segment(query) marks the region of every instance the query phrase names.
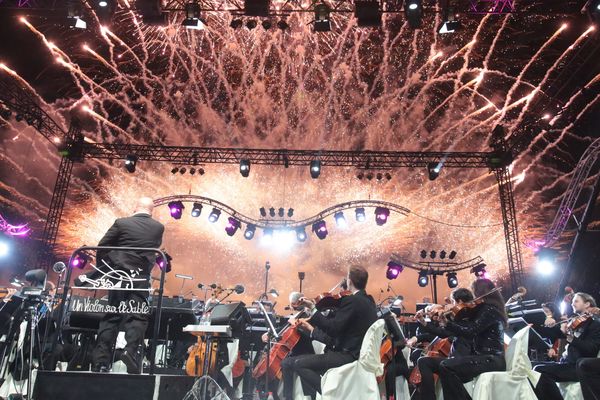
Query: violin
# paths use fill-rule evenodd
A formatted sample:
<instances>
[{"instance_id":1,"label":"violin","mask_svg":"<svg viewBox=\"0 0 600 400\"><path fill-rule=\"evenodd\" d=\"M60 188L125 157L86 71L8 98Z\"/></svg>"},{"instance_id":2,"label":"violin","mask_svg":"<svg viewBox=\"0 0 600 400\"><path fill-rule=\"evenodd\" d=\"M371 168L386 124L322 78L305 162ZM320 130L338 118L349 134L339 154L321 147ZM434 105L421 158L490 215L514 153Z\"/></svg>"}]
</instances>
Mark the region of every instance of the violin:
<instances>
[{"instance_id":1,"label":"violin","mask_svg":"<svg viewBox=\"0 0 600 400\"><path fill-rule=\"evenodd\" d=\"M484 298L491 294L501 290L501 287L498 287L483 295L480 296L469 302L457 304L447 311L442 314L449 319L461 319L467 314L474 309L479 305L485 302Z\"/></svg>"},{"instance_id":2,"label":"violin","mask_svg":"<svg viewBox=\"0 0 600 400\"><path fill-rule=\"evenodd\" d=\"M594 316L590 313L586 312L584 313L574 317L570 318L567 323L567 330L570 331L574 331L578 329L581 325L593 317Z\"/></svg>"},{"instance_id":3,"label":"violin","mask_svg":"<svg viewBox=\"0 0 600 400\"><path fill-rule=\"evenodd\" d=\"M348 290L341 290L338 294L334 294L330 292L326 292L322 293L313 300L317 309L321 310L340 307L339 306L342 298L347 296L352 295L352 292Z\"/></svg>"}]
</instances>

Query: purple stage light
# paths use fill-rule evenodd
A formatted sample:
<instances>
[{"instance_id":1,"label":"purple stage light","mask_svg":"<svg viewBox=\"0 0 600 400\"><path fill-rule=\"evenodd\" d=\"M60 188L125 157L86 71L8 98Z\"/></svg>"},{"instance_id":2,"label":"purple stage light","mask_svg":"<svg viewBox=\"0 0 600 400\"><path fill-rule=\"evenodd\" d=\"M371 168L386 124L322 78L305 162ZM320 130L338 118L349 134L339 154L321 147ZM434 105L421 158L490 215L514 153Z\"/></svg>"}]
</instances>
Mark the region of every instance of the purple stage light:
<instances>
[{"instance_id":1,"label":"purple stage light","mask_svg":"<svg viewBox=\"0 0 600 400\"><path fill-rule=\"evenodd\" d=\"M403 266L393 261L389 261L391 262L388 262L387 267L386 278L390 280L396 279L400 274L403 270Z\"/></svg>"},{"instance_id":2,"label":"purple stage light","mask_svg":"<svg viewBox=\"0 0 600 400\"><path fill-rule=\"evenodd\" d=\"M79 254L75 254L71 260L70 265L73 268L83 269L86 265L88 260L86 255L77 253Z\"/></svg>"},{"instance_id":3,"label":"purple stage light","mask_svg":"<svg viewBox=\"0 0 600 400\"><path fill-rule=\"evenodd\" d=\"M229 217L227 223L225 227L225 230L228 236L233 236L237 231L239 229L241 225L240 221L232 217Z\"/></svg>"},{"instance_id":4,"label":"purple stage light","mask_svg":"<svg viewBox=\"0 0 600 400\"><path fill-rule=\"evenodd\" d=\"M388 219L390 214L390 210L387 208L381 207L377 207L375 210L376 223L380 226L385 224L386 223Z\"/></svg>"},{"instance_id":5,"label":"purple stage light","mask_svg":"<svg viewBox=\"0 0 600 400\"><path fill-rule=\"evenodd\" d=\"M321 240L325 239L328 234L328 231L326 226L326 222L322 220L316 222L312 225L312 229L316 236Z\"/></svg>"},{"instance_id":6,"label":"purple stage light","mask_svg":"<svg viewBox=\"0 0 600 400\"><path fill-rule=\"evenodd\" d=\"M171 217L178 220L182 217L183 211L185 207L181 201L173 201L168 203L169 210Z\"/></svg>"},{"instance_id":7,"label":"purple stage light","mask_svg":"<svg viewBox=\"0 0 600 400\"><path fill-rule=\"evenodd\" d=\"M26 224L20 225L10 225L0 214L0 231L10 236L26 236L30 231Z\"/></svg>"}]
</instances>

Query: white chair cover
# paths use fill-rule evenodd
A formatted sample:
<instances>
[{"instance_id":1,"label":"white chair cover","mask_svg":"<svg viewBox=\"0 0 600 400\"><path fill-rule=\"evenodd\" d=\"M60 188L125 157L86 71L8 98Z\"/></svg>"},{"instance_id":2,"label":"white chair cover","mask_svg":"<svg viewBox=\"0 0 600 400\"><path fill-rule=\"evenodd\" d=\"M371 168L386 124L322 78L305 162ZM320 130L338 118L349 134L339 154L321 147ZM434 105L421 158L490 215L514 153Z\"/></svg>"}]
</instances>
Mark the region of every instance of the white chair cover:
<instances>
[{"instance_id":1,"label":"white chair cover","mask_svg":"<svg viewBox=\"0 0 600 400\"><path fill-rule=\"evenodd\" d=\"M583 399L583 396L580 383L578 382L562 382L557 384L564 400L579 400Z\"/></svg>"},{"instance_id":2,"label":"white chair cover","mask_svg":"<svg viewBox=\"0 0 600 400\"><path fill-rule=\"evenodd\" d=\"M377 382L376 377L382 375L384 367L380 359L380 354L381 342L384 332L385 322L380 318L370 327L365 336L362 343L359 359L351 363L335 368L328 370L321 379L322 395L316 397L325 400L356 399L364 400L380 400L380 394Z\"/></svg>"},{"instance_id":3,"label":"white chair cover","mask_svg":"<svg viewBox=\"0 0 600 400\"><path fill-rule=\"evenodd\" d=\"M221 371L229 383L230 386L233 387L233 378L232 374L233 366L237 360L239 353L239 339L235 339L231 342L228 342L227 345L228 353L228 357L229 363L221 369Z\"/></svg>"},{"instance_id":4,"label":"white chair cover","mask_svg":"<svg viewBox=\"0 0 600 400\"><path fill-rule=\"evenodd\" d=\"M476 400L504 400L508 399L515 400L538 400L535 394L527 379L533 379L537 382L539 375L533 374L531 363L528 356L528 343L530 326L527 326L516 333L511 340L505 355L506 359L506 366L507 370L504 372L489 372L479 375L475 380L475 386L472 397Z\"/></svg>"}]
</instances>

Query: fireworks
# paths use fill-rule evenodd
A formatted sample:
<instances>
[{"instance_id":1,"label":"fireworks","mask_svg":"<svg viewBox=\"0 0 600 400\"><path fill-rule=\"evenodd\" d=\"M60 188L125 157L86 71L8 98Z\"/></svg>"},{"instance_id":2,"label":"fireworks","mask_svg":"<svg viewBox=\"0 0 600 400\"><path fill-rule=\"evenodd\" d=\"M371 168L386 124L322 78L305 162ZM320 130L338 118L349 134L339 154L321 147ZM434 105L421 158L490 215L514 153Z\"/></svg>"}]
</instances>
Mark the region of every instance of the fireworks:
<instances>
[{"instance_id":1,"label":"fireworks","mask_svg":"<svg viewBox=\"0 0 600 400\"><path fill-rule=\"evenodd\" d=\"M47 50L70 75L79 96L58 101L50 107L55 115L78 114L89 128L84 132L88 141L153 142L174 145L308 149L377 149L447 151L486 151L493 126L503 124L508 135L518 135L531 114L551 124L535 127L530 146L513 164L521 238L541 236L559 201L546 197L567 184L569 177L539 163L551 153L532 149L534 144L547 141L558 147L572 125L594 109L598 96L582 104L582 92L571 92L562 110L545 110L552 80L593 34L589 28L567 43L566 34L576 29L558 20L545 19L549 26L525 56L510 33L516 23L510 16L486 17L465 22L463 32L443 41L437 34L440 15L426 17L422 30L411 30L403 22L386 15L381 31L358 29L350 16L335 15L331 33L314 34L302 15L289 16L290 31L229 29L229 15L209 14L205 31L187 31L177 22L165 27L142 26L128 8L119 10L111 27L88 24L96 35L83 41L77 36L48 42L42 28L25 21L25 26L45 44ZM115 218L130 213L136 198L145 193L154 197L191 193L213 198L253 216L264 203L293 207L299 220L340 202L370 198L395 202L440 223L392 214L388 223L380 227L368 218L363 224L349 221L347 230L337 230L331 220L328 238L321 241L314 236L282 253L257 245L262 232L257 231L255 240L245 241L240 233L230 238L223 231L225 217L215 224L188 216L172 222L165 207L156 213L167 227L164 245L173 257L173 269L203 280L235 285L241 276L247 277L250 297L261 292L262 265L267 258L273 266L273 286L283 293L296 288L296 271L307 271L306 290L320 291L336 282L350 263L364 263L370 267L373 293L385 279L385 265L392 251L413 259L421 248L456 248L467 258L482 255L492 275L506 274L506 253L494 176L483 170L443 170L434 182L427 181L427 170L397 170L390 185L358 181L353 170L323 166L319 179L311 180L307 169L254 167L248 178L241 178L236 167L206 166L205 176L170 175L172 166L140 162L135 175L128 176L111 164L87 161L76 173L59 234L59 250L64 254L81 243L95 244ZM407 271L395 284L421 298L429 289L414 289L417 275ZM39 156L54 164L58 158L44 147ZM14 204L25 215L33 214ZM43 216L43 207L33 213Z\"/></svg>"}]
</instances>

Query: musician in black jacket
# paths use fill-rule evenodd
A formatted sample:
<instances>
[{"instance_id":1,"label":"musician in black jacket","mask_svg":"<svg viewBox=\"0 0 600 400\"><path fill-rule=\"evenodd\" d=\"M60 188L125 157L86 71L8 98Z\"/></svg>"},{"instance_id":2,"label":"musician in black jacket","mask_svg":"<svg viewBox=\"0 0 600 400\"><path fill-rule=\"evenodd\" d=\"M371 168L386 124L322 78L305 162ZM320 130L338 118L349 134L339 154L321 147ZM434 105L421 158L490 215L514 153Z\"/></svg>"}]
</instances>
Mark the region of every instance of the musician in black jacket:
<instances>
[{"instance_id":1,"label":"musician in black jacket","mask_svg":"<svg viewBox=\"0 0 600 400\"><path fill-rule=\"evenodd\" d=\"M567 324L563 323L561 326L562 337L566 339L567 343L566 355L561 358L559 362L550 362L537 364L533 369L541 373L541 377L535 389L536 395L541 399L547 400L561 399L563 398L555 382L565 382L578 381L577 368L577 364L580 359L585 358L596 357L600 349L600 323L591 317L574 330L568 329ZM572 307L575 314L581 315L586 313L596 307L596 303L593 297L585 293L579 292L574 295L572 299Z\"/></svg>"},{"instance_id":2,"label":"musician in black jacket","mask_svg":"<svg viewBox=\"0 0 600 400\"><path fill-rule=\"evenodd\" d=\"M304 387L309 389L311 397L321 390L320 377L329 369L341 366L352 362L358 359L363 339L368 329L377 319L377 313L374 301L365 291L369 273L363 267L354 266L349 269L347 278L348 288L353 294L342 298L338 308L332 317L327 317L314 309L312 317L299 321L300 326L309 332L313 338L331 337L334 343L324 354L290 357L283 366L284 382L284 400L293 400L293 373L299 374Z\"/></svg>"},{"instance_id":3,"label":"musician in black jacket","mask_svg":"<svg viewBox=\"0 0 600 400\"><path fill-rule=\"evenodd\" d=\"M445 399L460 400L471 399L463 385L482 373L492 371L502 371L506 369L504 354L504 328L507 322L503 298L498 291L491 293L495 288L494 283L488 279L476 279L472 285L472 290L475 297L482 297L483 302L475 307L468 318L460 321L449 321L445 322L443 317L440 319L445 328L456 336L471 340L471 355L459 356L446 359L440 363L439 372Z\"/></svg>"},{"instance_id":4,"label":"musician in black jacket","mask_svg":"<svg viewBox=\"0 0 600 400\"><path fill-rule=\"evenodd\" d=\"M149 314L120 314L106 313L100 323L97 339L97 343L93 353L93 371L108 372L111 359L112 349L118 333L120 323L125 331L126 347L120 358L126 366L128 373L140 373L138 358L138 349L143 340L148 322ZM161 244L165 226L152 218L153 202L151 198L141 198L138 202L134 214L129 217L117 219L97 245L100 246L158 248ZM133 280L126 279L121 282L121 287L150 288L150 272L156 261L156 252L114 251L98 251L97 258L100 267L108 268L106 263L113 269L127 273ZM147 304L148 290L143 291L109 290L109 303L114 306L121 304Z\"/></svg>"}]
</instances>

